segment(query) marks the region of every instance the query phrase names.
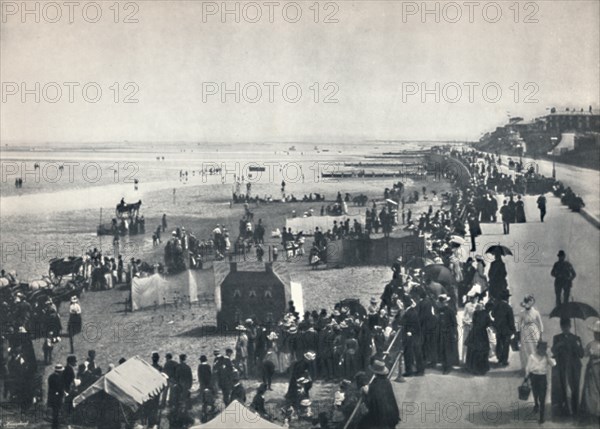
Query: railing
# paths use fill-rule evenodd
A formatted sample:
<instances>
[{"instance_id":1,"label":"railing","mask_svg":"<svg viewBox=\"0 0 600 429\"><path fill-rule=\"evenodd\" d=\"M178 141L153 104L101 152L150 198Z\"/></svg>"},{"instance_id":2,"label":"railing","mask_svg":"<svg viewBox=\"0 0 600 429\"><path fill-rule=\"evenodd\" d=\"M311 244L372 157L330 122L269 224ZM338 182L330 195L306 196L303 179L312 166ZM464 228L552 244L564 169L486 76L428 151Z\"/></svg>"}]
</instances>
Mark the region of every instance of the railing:
<instances>
[{"instance_id":1,"label":"railing","mask_svg":"<svg viewBox=\"0 0 600 429\"><path fill-rule=\"evenodd\" d=\"M390 343L388 347L384 353L384 356L390 357L393 352L397 351L397 353L394 357L388 374L388 378L391 378L393 374L395 369L403 355L402 343L400 335L402 334L402 328L400 328ZM363 402L363 397L361 396L354 409L350 416L344 425L342 429L348 429L350 425L356 416L356 414ZM371 384L375 377L374 374L369 381L367 386ZM394 345L398 344L397 350L394 350Z\"/></svg>"}]
</instances>

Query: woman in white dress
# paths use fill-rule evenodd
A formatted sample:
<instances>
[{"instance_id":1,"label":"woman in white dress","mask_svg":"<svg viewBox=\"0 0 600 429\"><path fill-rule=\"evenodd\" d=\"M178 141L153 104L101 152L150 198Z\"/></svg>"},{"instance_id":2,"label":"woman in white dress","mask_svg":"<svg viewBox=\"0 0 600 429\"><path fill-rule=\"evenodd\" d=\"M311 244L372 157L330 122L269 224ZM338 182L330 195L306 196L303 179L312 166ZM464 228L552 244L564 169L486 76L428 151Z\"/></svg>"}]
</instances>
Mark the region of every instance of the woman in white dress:
<instances>
[{"instance_id":1,"label":"woman in white dress","mask_svg":"<svg viewBox=\"0 0 600 429\"><path fill-rule=\"evenodd\" d=\"M541 340L543 332L543 324L540 313L533 307L535 303L535 298L531 295L526 295L521 305L524 309L519 314L517 326L517 330L520 340L520 356L522 369L525 370L529 356L535 352L538 342Z\"/></svg>"}]
</instances>

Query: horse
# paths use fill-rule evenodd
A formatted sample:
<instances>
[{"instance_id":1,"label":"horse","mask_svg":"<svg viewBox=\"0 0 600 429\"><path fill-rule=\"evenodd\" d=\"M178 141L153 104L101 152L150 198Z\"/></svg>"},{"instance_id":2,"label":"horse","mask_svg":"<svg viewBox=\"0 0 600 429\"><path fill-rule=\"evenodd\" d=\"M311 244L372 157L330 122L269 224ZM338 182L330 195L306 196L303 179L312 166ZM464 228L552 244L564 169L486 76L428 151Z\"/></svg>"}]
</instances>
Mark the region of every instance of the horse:
<instances>
[{"instance_id":1,"label":"horse","mask_svg":"<svg viewBox=\"0 0 600 429\"><path fill-rule=\"evenodd\" d=\"M51 289L54 285L51 280L48 276L42 276L42 279L38 280L35 280L30 283L29 284L29 289L33 291L44 289Z\"/></svg>"}]
</instances>

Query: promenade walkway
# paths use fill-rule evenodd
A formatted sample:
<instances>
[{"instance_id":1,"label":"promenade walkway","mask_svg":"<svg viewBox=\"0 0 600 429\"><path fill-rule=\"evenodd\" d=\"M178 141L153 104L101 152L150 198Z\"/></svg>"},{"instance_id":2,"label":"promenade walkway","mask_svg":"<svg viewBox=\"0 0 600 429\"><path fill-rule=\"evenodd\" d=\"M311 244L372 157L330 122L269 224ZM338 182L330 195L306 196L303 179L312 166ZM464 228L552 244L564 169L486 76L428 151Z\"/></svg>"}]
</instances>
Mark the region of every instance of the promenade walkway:
<instances>
[{"instance_id":1,"label":"promenade walkway","mask_svg":"<svg viewBox=\"0 0 600 429\"><path fill-rule=\"evenodd\" d=\"M548 213L544 223L540 222L535 200L537 196L524 196L527 220L526 224L512 224L510 235L502 235L502 223L482 224L483 235L477 239L477 254L482 254L486 245L501 243L511 248L515 256L505 258L509 285L512 295L510 302L517 317L521 309L519 304L525 295L531 293L536 297L536 307L542 315L544 324L543 338L551 342L553 335L559 333L559 320L547 318L554 306L553 278L549 275L559 249L565 250L577 273L572 294L575 300L584 301L600 310L600 290L597 285L600 275L600 265L598 261L600 232L580 215L571 212L554 197L548 193ZM538 427L537 418L532 412L533 402L518 401L517 388L523 379L518 352L510 352L510 366L496 369L492 362L492 369L486 376L475 376L456 370L447 375L442 375L440 370L428 370L424 377L408 378L405 383L393 383L403 420L398 427L445 428L460 428L498 426L513 428ZM552 421L550 414L550 386L547 399L548 403L545 428L575 427L572 421ZM585 322L577 321L575 325L576 333L581 336L584 345L592 339L591 332L584 327L593 320ZM464 246L463 261L469 254L469 248Z\"/></svg>"}]
</instances>

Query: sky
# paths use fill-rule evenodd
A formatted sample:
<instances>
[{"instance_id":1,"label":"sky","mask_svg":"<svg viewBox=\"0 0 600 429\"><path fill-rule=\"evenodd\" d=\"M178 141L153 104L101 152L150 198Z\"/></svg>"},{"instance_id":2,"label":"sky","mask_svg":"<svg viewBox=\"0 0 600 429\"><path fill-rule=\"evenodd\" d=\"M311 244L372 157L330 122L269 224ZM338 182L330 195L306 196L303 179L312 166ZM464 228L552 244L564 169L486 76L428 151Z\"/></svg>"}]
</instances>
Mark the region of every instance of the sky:
<instances>
[{"instance_id":1,"label":"sky","mask_svg":"<svg viewBox=\"0 0 600 429\"><path fill-rule=\"evenodd\" d=\"M61 2L27 2L33 13L23 14L22 3L2 1L0 28L0 77L3 85L0 109L0 140L4 143L72 142L77 143L134 141L139 142L333 141L387 140L473 140L506 121L509 115L530 118L546 114L548 108L600 108L600 1L478 1L471 11L465 2L349 1L322 2L306 1L245 2L149 1L116 2L112 1L81 2L71 11ZM224 7L240 12L222 15ZM433 12L423 16L423 5Z\"/></svg>"}]
</instances>

